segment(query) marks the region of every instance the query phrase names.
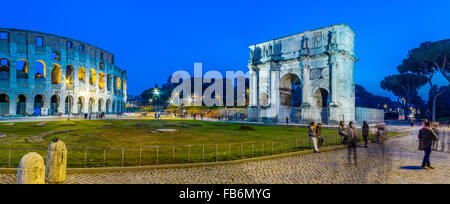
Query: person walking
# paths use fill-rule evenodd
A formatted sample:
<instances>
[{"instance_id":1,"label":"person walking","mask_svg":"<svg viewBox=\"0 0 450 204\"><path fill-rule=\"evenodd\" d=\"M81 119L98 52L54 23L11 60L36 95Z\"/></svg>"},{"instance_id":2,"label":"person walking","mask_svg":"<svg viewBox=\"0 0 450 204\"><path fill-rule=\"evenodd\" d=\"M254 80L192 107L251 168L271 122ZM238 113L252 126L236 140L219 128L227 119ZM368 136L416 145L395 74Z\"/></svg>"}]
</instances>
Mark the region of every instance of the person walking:
<instances>
[{"instance_id":1,"label":"person walking","mask_svg":"<svg viewBox=\"0 0 450 204\"><path fill-rule=\"evenodd\" d=\"M318 148L320 148L322 145L324 141L324 140L321 134L322 126L321 122L320 124L319 122L316 128L316 135L318 144Z\"/></svg>"},{"instance_id":2,"label":"person walking","mask_svg":"<svg viewBox=\"0 0 450 204\"><path fill-rule=\"evenodd\" d=\"M411 126L411 130L410 131L412 135L414 132L414 128L413 130L414 126L414 121L415 120L411 119L410 126Z\"/></svg>"},{"instance_id":3,"label":"person walking","mask_svg":"<svg viewBox=\"0 0 450 204\"><path fill-rule=\"evenodd\" d=\"M314 153L320 153L317 146L317 139L316 130L316 126L315 122L312 122L309 127L309 131L308 131L310 139L313 145Z\"/></svg>"},{"instance_id":4,"label":"person walking","mask_svg":"<svg viewBox=\"0 0 450 204\"><path fill-rule=\"evenodd\" d=\"M364 140L364 144L366 144L363 146L367 148L368 146L368 142L369 132L370 128L367 122L368 121L363 121L362 134Z\"/></svg>"},{"instance_id":5,"label":"person walking","mask_svg":"<svg viewBox=\"0 0 450 204\"><path fill-rule=\"evenodd\" d=\"M439 123L435 122L433 122L432 125L432 129L436 135L439 140L440 136ZM433 141L432 149L433 151L437 151L438 149L438 141L436 140L437 141Z\"/></svg>"},{"instance_id":6,"label":"person walking","mask_svg":"<svg viewBox=\"0 0 450 204\"><path fill-rule=\"evenodd\" d=\"M424 156L421 168L426 170L433 169L435 168L431 166L430 160L430 156L431 156L433 142L438 140L437 136L430 126L430 122L426 121L424 126L419 132L418 139L419 137L419 150L423 150L424 152Z\"/></svg>"},{"instance_id":7,"label":"person walking","mask_svg":"<svg viewBox=\"0 0 450 204\"><path fill-rule=\"evenodd\" d=\"M349 144L348 145L348 162L350 165L351 161L351 157L353 151L354 159L354 164L357 165L357 157L356 146L357 141L358 133L353 125L353 121L352 123L351 121L347 127L347 131L348 137L350 140Z\"/></svg>"},{"instance_id":8,"label":"person walking","mask_svg":"<svg viewBox=\"0 0 450 204\"><path fill-rule=\"evenodd\" d=\"M344 122L342 121L340 121L338 129L338 134L343 138L342 143L345 144L346 144L348 139L348 135L345 133L346 129L345 130Z\"/></svg>"}]
</instances>

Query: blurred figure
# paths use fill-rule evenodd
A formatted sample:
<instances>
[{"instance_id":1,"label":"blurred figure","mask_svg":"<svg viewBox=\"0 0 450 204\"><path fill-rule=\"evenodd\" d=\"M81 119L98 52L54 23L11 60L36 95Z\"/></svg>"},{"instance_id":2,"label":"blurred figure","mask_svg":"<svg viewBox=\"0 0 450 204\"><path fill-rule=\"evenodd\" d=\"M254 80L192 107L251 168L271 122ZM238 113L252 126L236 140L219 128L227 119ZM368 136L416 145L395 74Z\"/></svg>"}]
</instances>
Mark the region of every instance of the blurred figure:
<instances>
[{"instance_id":1,"label":"blurred figure","mask_svg":"<svg viewBox=\"0 0 450 204\"><path fill-rule=\"evenodd\" d=\"M377 143L384 144L385 140L386 140L385 133L385 126L382 124L378 124L377 129L376 141Z\"/></svg>"},{"instance_id":2,"label":"blurred figure","mask_svg":"<svg viewBox=\"0 0 450 204\"><path fill-rule=\"evenodd\" d=\"M345 129L344 122L342 121L340 121L338 129L338 134L343 138L342 142L343 144L347 144L348 136L345 132L346 131Z\"/></svg>"},{"instance_id":3,"label":"blurred figure","mask_svg":"<svg viewBox=\"0 0 450 204\"><path fill-rule=\"evenodd\" d=\"M439 124L440 123L434 122L433 122L431 128L432 126L432 129L436 135L439 140L440 135ZM438 149L438 140L434 140L436 141L433 141L432 149L433 151L437 151Z\"/></svg>"},{"instance_id":4,"label":"blurred figure","mask_svg":"<svg viewBox=\"0 0 450 204\"><path fill-rule=\"evenodd\" d=\"M368 140L370 129L369 125L368 125L367 121L363 121L362 134L364 141L365 145L363 146L367 148L368 146Z\"/></svg>"},{"instance_id":5,"label":"blurred figure","mask_svg":"<svg viewBox=\"0 0 450 204\"><path fill-rule=\"evenodd\" d=\"M316 123L314 122L312 122L309 127L309 131L308 131L310 139L313 145L314 153L320 153L317 146L317 142L316 127Z\"/></svg>"},{"instance_id":6,"label":"blurred figure","mask_svg":"<svg viewBox=\"0 0 450 204\"><path fill-rule=\"evenodd\" d=\"M435 168L431 166L430 160L430 156L431 156L433 142L437 140L438 139L436 135L430 126L430 122L426 121L424 126L419 132L418 139L419 137L419 150L423 149L424 153L424 156L422 164L422 169L429 170L429 169L433 169Z\"/></svg>"},{"instance_id":7,"label":"blurred figure","mask_svg":"<svg viewBox=\"0 0 450 204\"><path fill-rule=\"evenodd\" d=\"M318 147L320 148L322 145L324 141L323 137L321 135L322 124L320 123L319 122L316 128L316 135L318 142Z\"/></svg>"},{"instance_id":8,"label":"blurred figure","mask_svg":"<svg viewBox=\"0 0 450 204\"><path fill-rule=\"evenodd\" d=\"M414 128L413 130L414 126L414 121L412 118L410 123L411 127L411 130L410 131L412 135L414 132Z\"/></svg>"},{"instance_id":9,"label":"blurred figure","mask_svg":"<svg viewBox=\"0 0 450 204\"><path fill-rule=\"evenodd\" d=\"M348 145L348 163L351 164L351 156L353 152L354 164L357 165L357 153L356 149L357 145L356 146L357 141L358 133L353 125L353 121L352 123L351 121L347 127L347 131L348 137L350 140L349 144Z\"/></svg>"}]
</instances>

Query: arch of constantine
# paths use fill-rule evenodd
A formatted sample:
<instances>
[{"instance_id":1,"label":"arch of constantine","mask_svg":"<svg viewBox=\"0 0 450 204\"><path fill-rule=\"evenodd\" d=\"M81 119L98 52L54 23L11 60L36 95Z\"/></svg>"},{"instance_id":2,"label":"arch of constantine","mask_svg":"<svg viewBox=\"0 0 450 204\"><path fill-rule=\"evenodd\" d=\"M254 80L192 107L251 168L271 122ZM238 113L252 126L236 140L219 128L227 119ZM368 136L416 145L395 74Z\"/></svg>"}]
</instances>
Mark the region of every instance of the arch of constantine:
<instances>
[{"instance_id":1,"label":"arch of constantine","mask_svg":"<svg viewBox=\"0 0 450 204\"><path fill-rule=\"evenodd\" d=\"M126 72L114 64L114 55L102 49L83 42L49 34L31 31L14 29L0 29L0 115L23 115L53 115L95 113L120 113L125 111L126 105Z\"/></svg>"},{"instance_id":2,"label":"arch of constantine","mask_svg":"<svg viewBox=\"0 0 450 204\"><path fill-rule=\"evenodd\" d=\"M249 119L255 121L285 122L289 121L303 123L314 121L329 124L335 124L341 121L354 121L356 113L355 100L354 64L357 60L354 50L354 43L355 33L348 25L340 24L276 39L250 46L250 58L248 66L250 70L250 88Z\"/></svg>"}]
</instances>

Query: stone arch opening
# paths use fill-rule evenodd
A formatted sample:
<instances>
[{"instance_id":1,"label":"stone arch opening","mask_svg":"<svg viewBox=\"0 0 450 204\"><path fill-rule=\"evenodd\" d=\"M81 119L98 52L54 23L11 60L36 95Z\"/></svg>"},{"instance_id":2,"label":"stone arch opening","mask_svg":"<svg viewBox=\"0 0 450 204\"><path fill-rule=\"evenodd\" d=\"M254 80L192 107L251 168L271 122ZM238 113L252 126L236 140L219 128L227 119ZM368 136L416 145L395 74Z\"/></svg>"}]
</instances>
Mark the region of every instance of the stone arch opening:
<instances>
[{"instance_id":1,"label":"stone arch opening","mask_svg":"<svg viewBox=\"0 0 450 204\"><path fill-rule=\"evenodd\" d=\"M99 70L103 70L105 66L104 62L100 62L99 65Z\"/></svg>"},{"instance_id":2,"label":"stone arch opening","mask_svg":"<svg viewBox=\"0 0 450 204\"><path fill-rule=\"evenodd\" d=\"M98 82L99 89L104 89L105 87L105 80L106 82L105 78L105 74L102 72L100 72L99 75L99 84Z\"/></svg>"},{"instance_id":3,"label":"stone arch opening","mask_svg":"<svg viewBox=\"0 0 450 204\"><path fill-rule=\"evenodd\" d=\"M26 115L26 96L24 95L19 95L17 98L17 107L16 114L19 115Z\"/></svg>"},{"instance_id":4,"label":"stone arch opening","mask_svg":"<svg viewBox=\"0 0 450 204\"><path fill-rule=\"evenodd\" d=\"M54 84L60 84L61 82L61 66L57 64L53 64L52 66L51 83Z\"/></svg>"},{"instance_id":5,"label":"stone arch opening","mask_svg":"<svg viewBox=\"0 0 450 204\"><path fill-rule=\"evenodd\" d=\"M77 105L77 109L79 114L83 113L84 98L81 96L78 98Z\"/></svg>"},{"instance_id":6,"label":"stone arch opening","mask_svg":"<svg viewBox=\"0 0 450 204\"><path fill-rule=\"evenodd\" d=\"M86 69L84 67L80 67L78 73L78 78L79 82L84 83L85 83Z\"/></svg>"},{"instance_id":7,"label":"stone arch opening","mask_svg":"<svg viewBox=\"0 0 450 204\"><path fill-rule=\"evenodd\" d=\"M95 85L97 78L97 74L95 70L96 69L91 69L90 72L90 76L89 81L91 85Z\"/></svg>"},{"instance_id":8,"label":"stone arch opening","mask_svg":"<svg viewBox=\"0 0 450 204\"><path fill-rule=\"evenodd\" d=\"M111 100L109 98L106 103L106 113L110 113Z\"/></svg>"},{"instance_id":9,"label":"stone arch opening","mask_svg":"<svg viewBox=\"0 0 450 204\"><path fill-rule=\"evenodd\" d=\"M118 83L117 76L114 76L113 83L113 88L115 93L116 91L118 86L117 81Z\"/></svg>"},{"instance_id":10,"label":"stone arch opening","mask_svg":"<svg viewBox=\"0 0 450 204\"><path fill-rule=\"evenodd\" d=\"M58 115L59 102L60 100L58 99L60 99L58 95L54 95L51 97L50 106L50 112L49 110L50 115Z\"/></svg>"},{"instance_id":11,"label":"stone arch opening","mask_svg":"<svg viewBox=\"0 0 450 204\"><path fill-rule=\"evenodd\" d=\"M61 56L59 52L57 51L55 51L51 53L50 58L54 61L60 61L60 56Z\"/></svg>"},{"instance_id":12,"label":"stone arch opening","mask_svg":"<svg viewBox=\"0 0 450 204\"><path fill-rule=\"evenodd\" d=\"M117 79L117 89L120 90L121 90L121 80L119 76Z\"/></svg>"},{"instance_id":13,"label":"stone arch opening","mask_svg":"<svg viewBox=\"0 0 450 204\"><path fill-rule=\"evenodd\" d=\"M73 81L74 69L72 65L67 65L66 69L65 78L65 83L68 85L73 85Z\"/></svg>"},{"instance_id":14,"label":"stone arch opening","mask_svg":"<svg viewBox=\"0 0 450 204\"><path fill-rule=\"evenodd\" d=\"M103 104L104 100L103 99L99 99L98 104L98 111L99 113L103 112Z\"/></svg>"},{"instance_id":15,"label":"stone arch opening","mask_svg":"<svg viewBox=\"0 0 450 204\"><path fill-rule=\"evenodd\" d=\"M10 79L10 61L4 58L2 59L0 59L0 80L5 81L9 81ZM8 85L9 87L9 84Z\"/></svg>"},{"instance_id":16,"label":"stone arch opening","mask_svg":"<svg viewBox=\"0 0 450 204\"><path fill-rule=\"evenodd\" d=\"M44 61L40 60L39 60L35 62L34 71L34 75L36 79L41 78L45 78L46 74L46 66Z\"/></svg>"},{"instance_id":17,"label":"stone arch opening","mask_svg":"<svg viewBox=\"0 0 450 204\"><path fill-rule=\"evenodd\" d=\"M41 111L41 110L44 106L44 99L42 95L39 94L34 97L34 115L40 115Z\"/></svg>"},{"instance_id":18,"label":"stone arch opening","mask_svg":"<svg viewBox=\"0 0 450 204\"><path fill-rule=\"evenodd\" d=\"M116 101L114 100L112 104L112 113L116 113Z\"/></svg>"},{"instance_id":19,"label":"stone arch opening","mask_svg":"<svg viewBox=\"0 0 450 204\"><path fill-rule=\"evenodd\" d=\"M74 101L73 97L69 95L69 96L66 97L65 102L65 113L66 115L71 114L73 113L72 109Z\"/></svg>"},{"instance_id":20,"label":"stone arch opening","mask_svg":"<svg viewBox=\"0 0 450 204\"><path fill-rule=\"evenodd\" d=\"M302 86L300 78L295 74L290 73L283 76L280 81L280 104L284 106L293 107L299 107L302 103Z\"/></svg>"},{"instance_id":21,"label":"stone arch opening","mask_svg":"<svg viewBox=\"0 0 450 204\"><path fill-rule=\"evenodd\" d=\"M89 113L93 113L94 109L95 99L94 98L90 98L89 100L88 107L88 111Z\"/></svg>"},{"instance_id":22,"label":"stone arch opening","mask_svg":"<svg viewBox=\"0 0 450 204\"><path fill-rule=\"evenodd\" d=\"M107 77L107 90L110 91L112 90L112 79L111 74L108 74Z\"/></svg>"},{"instance_id":23,"label":"stone arch opening","mask_svg":"<svg viewBox=\"0 0 450 204\"><path fill-rule=\"evenodd\" d=\"M17 75L16 73L17 78L28 78L28 61L24 59L19 59L16 63L16 69Z\"/></svg>"},{"instance_id":24,"label":"stone arch opening","mask_svg":"<svg viewBox=\"0 0 450 204\"><path fill-rule=\"evenodd\" d=\"M0 94L0 115L8 115L9 113L9 105L10 99L9 101L9 96L5 94Z\"/></svg>"},{"instance_id":25,"label":"stone arch opening","mask_svg":"<svg viewBox=\"0 0 450 204\"><path fill-rule=\"evenodd\" d=\"M315 108L317 111L316 115L317 121L321 121L322 123L326 123L328 122L329 114L329 94L327 90L323 88L320 88L316 90L314 94L314 104Z\"/></svg>"}]
</instances>

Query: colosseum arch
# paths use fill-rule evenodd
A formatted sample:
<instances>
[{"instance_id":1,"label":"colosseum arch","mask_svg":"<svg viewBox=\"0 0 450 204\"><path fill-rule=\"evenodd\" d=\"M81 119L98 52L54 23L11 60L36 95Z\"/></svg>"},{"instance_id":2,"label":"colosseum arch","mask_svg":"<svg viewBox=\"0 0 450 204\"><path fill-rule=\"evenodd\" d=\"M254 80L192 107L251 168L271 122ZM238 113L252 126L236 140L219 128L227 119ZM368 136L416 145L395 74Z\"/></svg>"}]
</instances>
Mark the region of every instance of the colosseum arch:
<instances>
[{"instance_id":1,"label":"colosseum arch","mask_svg":"<svg viewBox=\"0 0 450 204\"><path fill-rule=\"evenodd\" d=\"M116 113L116 102L117 101L113 100L112 105L112 113Z\"/></svg>"},{"instance_id":2,"label":"colosseum arch","mask_svg":"<svg viewBox=\"0 0 450 204\"><path fill-rule=\"evenodd\" d=\"M89 100L88 105L88 113L93 113L94 111L95 99L91 97Z\"/></svg>"},{"instance_id":3,"label":"colosseum arch","mask_svg":"<svg viewBox=\"0 0 450 204\"><path fill-rule=\"evenodd\" d=\"M113 83L113 91L116 92L118 85L117 81L118 82L117 76L114 76Z\"/></svg>"},{"instance_id":4,"label":"colosseum arch","mask_svg":"<svg viewBox=\"0 0 450 204\"><path fill-rule=\"evenodd\" d=\"M121 90L121 80L119 76L117 79L117 89L120 90Z\"/></svg>"},{"instance_id":5,"label":"colosseum arch","mask_svg":"<svg viewBox=\"0 0 450 204\"><path fill-rule=\"evenodd\" d=\"M80 67L78 73L78 79L81 83L85 83L86 71L87 70L83 67Z\"/></svg>"},{"instance_id":6,"label":"colosseum arch","mask_svg":"<svg viewBox=\"0 0 450 204\"><path fill-rule=\"evenodd\" d=\"M110 109L111 104L111 100L109 99L107 99L106 104L106 112L107 114L111 112L111 107Z\"/></svg>"},{"instance_id":7,"label":"colosseum arch","mask_svg":"<svg viewBox=\"0 0 450 204\"><path fill-rule=\"evenodd\" d=\"M34 77L37 78L45 78L46 76L46 66L45 62L41 60L37 60L36 62L35 60L34 73Z\"/></svg>"},{"instance_id":8,"label":"colosseum arch","mask_svg":"<svg viewBox=\"0 0 450 204\"><path fill-rule=\"evenodd\" d=\"M49 114L52 115L58 115L58 112L60 104L60 97L57 95L53 95L51 98L50 103L50 107Z\"/></svg>"},{"instance_id":9,"label":"colosseum arch","mask_svg":"<svg viewBox=\"0 0 450 204\"><path fill-rule=\"evenodd\" d=\"M106 82L105 78L105 74L102 72L100 72L99 75L99 81L98 83L99 89L104 89L105 87L105 80Z\"/></svg>"},{"instance_id":10,"label":"colosseum arch","mask_svg":"<svg viewBox=\"0 0 450 204\"><path fill-rule=\"evenodd\" d=\"M10 102L9 97L7 94L0 94L0 115L8 115L9 113Z\"/></svg>"},{"instance_id":11,"label":"colosseum arch","mask_svg":"<svg viewBox=\"0 0 450 204\"><path fill-rule=\"evenodd\" d=\"M79 114L83 113L84 102L84 100L85 102L84 97L80 96L79 98L78 96L77 105L77 111Z\"/></svg>"},{"instance_id":12,"label":"colosseum arch","mask_svg":"<svg viewBox=\"0 0 450 204\"><path fill-rule=\"evenodd\" d=\"M104 62L100 62L99 65L99 70L104 70L105 64Z\"/></svg>"},{"instance_id":13,"label":"colosseum arch","mask_svg":"<svg viewBox=\"0 0 450 204\"><path fill-rule=\"evenodd\" d=\"M52 65L51 82L53 84L60 84L61 82L61 66L58 64L54 64Z\"/></svg>"},{"instance_id":14,"label":"colosseum arch","mask_svg":"<svg viewBox=\"0 0 450 204\"><path fill-rule=\"evenodd\" d=\"M330 101L328 100L330 99L328 90L324 88L319 88L313 92L314 94L314 101L313 106L316 111L314 114L315 121L319 121L323 123L327 123L328 121L329 113L329 109L328 109Z\"/></svg>"},{"instance_id":15,"label":"colosseum arch","mask_svg":"<svg viewBox=\"0 0 450 204\"><path fill-rule=\"evenodd\" d=\"M24 59L19 59L18 61L17 59L16 66L17 78L28 78L28 61Z\"/></svg>"},{"instance_id":16,"label":"colosseum arch","mask_svg":"<svg viewBox=\"0 0 450 204\"><path fill-rule=\"evenodd\" d=\"M98 111L99 113L104 112L104 111L103 107L104 99L100 98L98 102Z\"/></svg>"},{"instance_id":17,"label":"colosseum arch","mask_svg":"<svg viewBox=\"0 0 450 204\"><path fill-rule=\"evenodd\" d=\"M0 80L5 81L9 81L10 79L10 63L8 59L4 58L2 59L0 59ZM9 84L8 82L8 86L9 88Z\"/></svg>"},{"instance_id":18,"label":"colosseum arch","mask_svg":"<svg viewBox=\"0 0 450 204\"><path fill-rule=\"evenodd\" d=\"M65 100L65 113L66 115L74 113L73 112L73 108L74 100L73 96L68 95Z\"/></svg>"},{"instance_id":19,"label":"colosseum arch","mask_svg":"<svg viewBox=\"0 0 450 204\"><path fill-rule=\"evenodd\" d=\"M97 79L97 75L95 69L90 69L89 83L92 85L95 85Z\"/></svg>"},{"instance_id":20,"label":"colosseum arch","mask_svg":"<svg viewBox=\"0 0 450 204\"><path fill-rule=\"evenodd\" d=\"M108 91L112 91L112 79L111 74L108 74L107 77L107 89Z\"/></svg>"},{"instance_id":21,"label":"colosseum arch","mask_svg":"<svg viewBox=\"0 0 450 204\"><path fill-rule=\"evenodd\" d=\"M45 101L43 95L39 94L35 96L34 99L34 109L40 109L44 107Z\"/></svg>"},{"instance_id":22,"label":"colosseum arch","mask_svg":"<svg viewBox=\"0 0 450 204\"><path fill-rule=\"evenodd\" d=\"M17 97L17 99L16 114L19 115L26 115L26 101L27 99L25 95L22 94Z\"/></svg>"},{"instance_id":23,"label":"colosseum arch","mask_svg":"<svg viewBox=\"0 0 450 204\"><path fill-rule=\"evenodd\" d=\"M67 65L65 72L66 72L65 75L65 83L69 85L73 85L73 81L74 69L72 65Z\"/></svg>"}]
</instances>

